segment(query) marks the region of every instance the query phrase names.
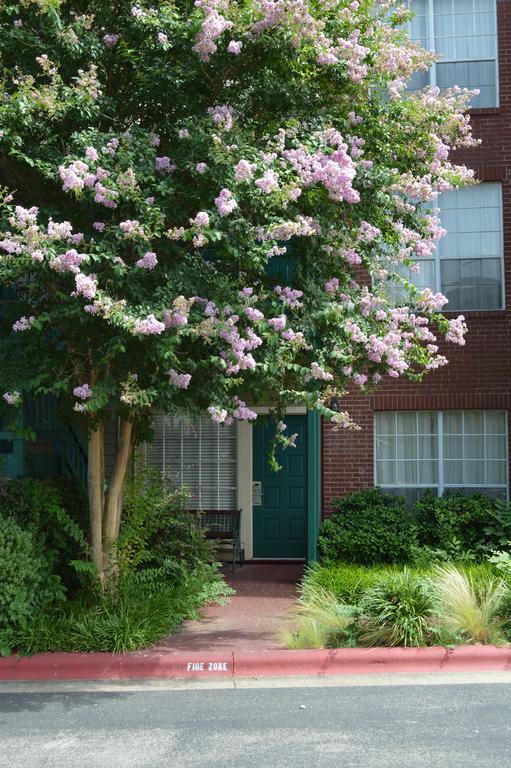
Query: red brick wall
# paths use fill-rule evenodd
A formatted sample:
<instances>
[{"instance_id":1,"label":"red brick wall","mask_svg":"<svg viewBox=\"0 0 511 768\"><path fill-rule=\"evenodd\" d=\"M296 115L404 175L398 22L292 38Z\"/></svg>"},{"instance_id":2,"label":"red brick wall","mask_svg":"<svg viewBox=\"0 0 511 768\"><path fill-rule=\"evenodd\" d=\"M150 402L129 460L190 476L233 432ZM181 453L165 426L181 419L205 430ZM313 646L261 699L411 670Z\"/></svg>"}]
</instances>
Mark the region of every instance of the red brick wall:
<instances>
[{"instance_id":1,"label":"red brick wall","mask_svg":"<svg viewBox=\"0 0 511 768\"><path fill-rule=\"evenodd\" d=\"M421 385L405 380L386 380L374 395L364 396L353 390L342 402L362 429L358 432L348 433L344 430L337 430L327 423L323 425L322 447L323 467L323 508L325 515L331 512L331 499L357 489L371 487L374 481L373 424L375 410L511 409L511 313L507 310L483 312L469 312L465 314L469 331L465 347L445 346L445 353L450 365L427 375ZM511 0L498 0L500 106L496 109L474 110L472 119L475 135L482 138L482 146L454 158L456 162L464 162L475 170L479 179L486 181L501 181L503 194L505 276L506 307L511 307Z\"/></svg>"}]
</instances>

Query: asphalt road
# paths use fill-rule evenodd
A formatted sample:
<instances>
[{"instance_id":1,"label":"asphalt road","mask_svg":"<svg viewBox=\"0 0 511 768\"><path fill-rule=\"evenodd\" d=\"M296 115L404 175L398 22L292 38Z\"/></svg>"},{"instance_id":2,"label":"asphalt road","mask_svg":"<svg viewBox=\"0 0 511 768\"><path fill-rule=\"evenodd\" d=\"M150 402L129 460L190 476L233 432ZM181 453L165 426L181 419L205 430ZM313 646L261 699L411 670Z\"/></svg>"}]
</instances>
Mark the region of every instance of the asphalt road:
<instances>
[{"instance_id":1,"label":"asphalt road","mask_svg":"<svg viewBox=\"0 0 511 768\"><path fill-rule=\"evenodd\" d=\"M74 692L0 692L0 767L5 768L235 768L415 768L511 768L511 684L393 685L198 690L163 690L149 686L143 690Z\"/></svg>"}]
</instances>

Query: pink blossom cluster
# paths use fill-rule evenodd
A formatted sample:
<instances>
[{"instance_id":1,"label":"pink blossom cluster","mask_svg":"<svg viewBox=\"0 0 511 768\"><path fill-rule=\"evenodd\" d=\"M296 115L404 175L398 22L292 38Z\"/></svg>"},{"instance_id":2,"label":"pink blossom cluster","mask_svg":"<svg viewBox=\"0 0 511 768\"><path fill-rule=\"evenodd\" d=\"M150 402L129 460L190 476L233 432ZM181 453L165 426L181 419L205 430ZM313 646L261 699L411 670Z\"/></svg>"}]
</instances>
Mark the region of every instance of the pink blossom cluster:
<instances>
[{"instance_id":1,"label":"pink blossom cluster","mask_svg":"<svg viewBox=\"0 0 511 768\"><path fill-rule=\"evenodd\" d=\"M228 105L220 105L213 107L209 107L208 112L214 125L218 127L220 130L228 132L233 128L233 109Z\"/></svg>"},{"instance_id":2,"label":"pink blossom cluster","mask_svg":"<svg viewBox=\"0 0 511 768\"><path fill-rule=\"evenodd\" d=\"M238 206L237 201L233 198L232 194L229 189L224 188L220 192L218 196L214 201L220 215L220 216L224 217L230 215Z\"/></svg>"},{"instance_id":3,"label":"pink blossom cluster","mask_svg":"<svg viewBox=\"0 0 511 768\"><path fill-rule=\"evenodd\" d=\"M357 239L363 242L368 243L372 242L381 235L380 229L372 225L365 221L362 221L359 226L357 235Z\"/></svg>"},{"instance_id":4,"label":"pink blossom cluster","mask_svg":"<svg viewBox=\"0 0 511 768\"><path fill-rule=\"evenodd\" d=\"M282 154L291 165L298 175L302 186L308 187L320 184L324 186L328 192L330 198L336 201L345 201L356 204L360 199L359 193L353 188L352 184L356 174L356 165L348 153L346 144L341 141L333 151L326 152L319 150L312 153L304 146L294 149L284 150Z\"/></svg>"},{"instance_id":5,"label":"pink blossom cluster","mask_svg":"<svg viewBox=\"0 0 511 768\"><path fill-rule=\"evenodd\" d=\"M14 406L18 405L21 401L21 393L17 391L11 392L13 393L6 392L2 394L3 399L10 405Z\"/></svg>"},{"instance_id":6,"label":"pink blossom cluster","mask_svg":"<svg viewBox=\"0 0 511 768\"><path fill-rule=\"evenodd\" d=\"M70 295L78 296L82 296L87 299L94 299L97 292L97 278L95 274L87 275L78 272L75 277L75 282L76 290Z\"/></svg>"},{"instance_id":7,"label":"pink blossom cluster","mask_svg":"<svg viewBox=\"0 0 511 768\"><path fill-rule=\"evenodd\" d=\"M168 373L170 383L174 386L180 389L187 389L190 383L191 379L191 374L179 374L175 369L170 369Z\"/></svg>"},{"instance_id":8,"label":"pink blossom cluster","mask_svg":"<svg viewBox=\"0 0 511 768\"><path fill-rule=\"evenodd\" d=\"M89 257L85 254L79 253L74 249L69 249L68 251L55 257L50 260L49 265L50 268L58 272L63 273L69 272L77 275L80 271L80 267L83 262L87 262Z\"/></svg>"},{"instance_id":9,"label":"pink blossom cluster","mask_svg":"<svg viewBox=\"0 0 511 768\"><path fill-rule=\"evenodd\" d=\"M157 265L158 261L156 253L148 251L141 258L136 261L135 266L143 269L150 270L154 269Z\"/></svg>"},{"instance_id":10,"label":"pink blossom cluster","mask_svg":"<svg viewBox=\"0 0 511 768\"><path fill-rule=\"evenodd\" d=\"M304 381L307 382L311 380L315 380L332 381L334 377L333 377L332 373L328 371L317 362L316 361L311 363L310 367L310 371L304 376Z\"/></svg>"},{"instance_id":11,"label":"pink blossom cluster","mask_svg":"<svg viewBox=\"0 0 511 768\"><path fill-rule=\"evenodd\" d=\"M235 396L234 400L236 407L233 412L233 417L238 420L243 421L253 421L257 419L257 414L247 406L245 402L239 398L240 397Z\"/></svg>"},{"instance_id":12,"label":"pink blossom cluster","mask_svg":"<svg viewBox=\"0 0 511 768\"><path fill-rule=\"evenodd\" d=\"M20 317L12 326L13 331L18 332L22 332L30 329L36 320L35 316L29 316L28 318L25 316Z\"/></svg>"},{"instance_id":13,"label":"pink blossom cluster","mask_svg":"<svg viewBox=\"0 0 511 768\"><path fill-rule=\"evenodd\" d=\"M293 289L289 287L283 287L279 285L274 288L274 291L283 303L287 306L293 309L303 306L299 300L303 295L302 291L297 289Z\"/></svg>"},{"instance_id":14,"label":"pink blossom cluster","mask_svg":"<svg viewBox=\"0 0 511 768\"><path fill-rule=\"evenodd\" d=\"M158 320L152 313L143 319L137 319L134 326L134 333L142 335L160 335L165 329L165 324Z\"/></svg>"},{"instance_id":15,"label":"pink blossom cluster","mask_svg":"<svg viewBox=\"0 0 511 768\"><path fill-rule=\"evenodd\" d=\"M461 315L456 318L449 320L449 329L445 336L446 341L456 344L460 346L464 346L466 342L464 337L468 329L463 315Z\"/></svg>"},{"instance_id":16,"label":"pink blossom cluster","mask_svg":"<svg viewBox=\"0 0 511 768\"><path fill-rule=\"evenodd\" d=\"M127 237L145 237L143 227L138 220L128 220L130 219L120 222L119 228L123 234Z\"/></svg>"},{"instance_id":17,"label":"pink blossom cluster","mask_svg":"<svg viewBox=\"0 0 511 768\"><path fill-rule=\"evenodd\" d=\"M176 169L175 165L168 156L157 156L155 159L155 170L160 173L170 173Z\"/></svg>"},{"instance_id":18,"label":"pink blossom cluster","mask_svg":"<svg viewBox=\"0 0 511 768\"><path fill-rule=\"evenodd\" d=\"M195 5L204 9L204 18L200 30L197 34L195 43L192 49L199 57L203 62L208 62L210 58L218 49L216 42L223 32L233 28L233 22L226 19L218 10L219 3L218 0L195 0Z\"/></svg>"},{"instance_id":19,"label":"pink blossom cluster","mask_svg":"<svg viewBox=\"0 0 511 768\"><path fill-rule=\"evenodd\" d=\"M268 194L278 189L279 187L279 175L274 170L268 169L261 178L255 180L255 185L260 189L263 194Z\"/></svg>"},{"instance_id":20,"label":"pink blossom cluster","mask_svg":"<svg viewBox=\"0 0 511 768\"><path fill-rule=\"evenodd\" d=\"M92 398L93 392L89 384L85 383L74 388L73 393L74 396L82 400L86 400Z\"/></svg>"}]
</instances>

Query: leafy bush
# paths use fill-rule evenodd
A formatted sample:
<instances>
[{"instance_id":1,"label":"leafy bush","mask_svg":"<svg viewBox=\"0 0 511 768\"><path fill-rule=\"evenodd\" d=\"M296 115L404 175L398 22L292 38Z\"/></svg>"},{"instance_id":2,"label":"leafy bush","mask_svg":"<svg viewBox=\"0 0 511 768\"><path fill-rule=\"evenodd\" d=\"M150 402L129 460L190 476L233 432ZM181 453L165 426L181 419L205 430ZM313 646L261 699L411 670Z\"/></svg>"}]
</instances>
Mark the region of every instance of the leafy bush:
<instances>
[{"instance_id":1,"label":"leafy bush","mask_svg":"<svg viewBox=\"0 0 511 768\"><path fill-rule=\"evenodd\" d=\"M31 532L45 554L45 558L53 572L60 576L65 586L73 593L81 584L72 563L86 557L87 551L86 522L87 518L86 501L84 494L78 483L69 478L62 478L47 480L24 478L17 480L0 478L0 509L18 522L23 529Z\"/></svg>"},{"instance_id":2,"label":"leafy bush","mask_svg":"<svg viewBox=\"0 0 511 768\"><path fill-rule=\"evenodd\" d=\"M361 603L362 619L362 629L360 637L361 644L392 646L421 646L429 644L431 637L431 625L432 601L426 582L406 567L402 571L388 574L382 577L377 585L367 590Z\"/></svg>"},{"instance_id":3,"label":"leafy bush","mask_svg":"<svg viewBox=\"0 0 511 768\"><path fill-rule=\"evenodd\" d=\"M416 527L407 509L405 498L388 495L377 488L366 491L359 491L342 498L334 500L335 509L332 515L321 524L318 539L318 553L323 560L363 564L405 562L410 560L417 543Z\"/></svg>"},{"instance_id":4,"label":"leafy bush","mask_svg":"<svg viewBox=\"0 0 511 768\"><path fill-rule=\"evenodd\" d=\"M118 542L117 559L120 570L125 574L136 569L158 568L164 565L168 572L171 562L175 564L176 573L195 569L205 563L215 562L215 552L213 542L205 538L204 531L200 528L196 514L186 509L184 505L187 494L183 489L172 486L164 481L159 473L145 471L137 473L136 478L127 484L124 502L123 519Z\"/></svg>"},{"instance_id":5,"label":"leafy bush","mask_svg":"<svg viewBox=\"0 0 511 768\"><path fill-rule=\"evenodd\" d=\"M445 553L445 559L456 560L460 559L460 553L470 551L480 556L493 547L498 546L501 539L503 521L496 517L496 502L481 494L466 495L461 493L450 494L440 498L428 492L414 507L413 513L417 524L420 544Z\"/></svg>"},{"instance_id":6,"label":"leafy bush","mask_svg":"<svg viewBox=\"0 0 511 768\"><path fill-rule=\"evenodd\" d=\"M50 566L32 532L24 529L11 517L1 514L0 519L0 631L14 625L23 624L32 616L38 607L58 597L62 597L63 593L59 578L51 574Z\"/></svg>"}]
</instances>

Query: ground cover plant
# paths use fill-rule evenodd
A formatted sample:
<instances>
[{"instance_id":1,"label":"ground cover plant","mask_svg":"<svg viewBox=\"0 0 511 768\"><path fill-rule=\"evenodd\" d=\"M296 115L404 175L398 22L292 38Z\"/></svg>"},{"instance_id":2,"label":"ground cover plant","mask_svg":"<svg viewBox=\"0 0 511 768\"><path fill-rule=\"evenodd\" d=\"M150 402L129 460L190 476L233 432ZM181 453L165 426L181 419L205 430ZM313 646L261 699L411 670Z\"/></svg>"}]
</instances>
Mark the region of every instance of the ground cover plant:
<instances>
[{"instance_id":1,"label":"ground cover plant","mask_svg":"<svg viewBox=\"0 0 511 768\"><path fill-rule=\"evenodd\" d=\"M75 495L71 507L79 521L66 509L66 492L59 493L59 483L34 480L5 480L0 483L0 498L3 502L0 514L0 653L32 653L46 651L131 651L146 647L174 631L185 619L197 616L200 608L211 601L221 601L232 593L220 575L211 542L207 541L195 515L185 509L186 492L167 486L157 474L139 473L136 479L125 486L124 513L115 558L115 574L106 587L98 582L94 564L87 560L87 538L80 524ZM59 528L51 525L52 514L61 522ZM56 541L50 536L58 530L60 538Z\"/></svg>"},{"instance_id":2,"label":"ground cover plant","mask_svg":"<svg viewBox=\"0 0 511 768\"><path fill-rule=\"evenodd\" d=\"M431 565L425 569L409 566L358 566L331 563L326 565L317 564L308 569L301 586L301 594L294 614L292 626L280 634L280 641L289 648L376 646L404 646L453 645L469 643L511 643L511 581L506 582L491 564Z\"/></svg>"},{"instance_id":3,"label":"ground cover plant","mask_svg":"<svg viewBox=\"0 0 511 768\"><path fill-rule=\"evenodd\" d=\"M436 340L464 344L465 318L442 316L443 296L407 286L408 305L395 306L387 280L401 281L400 266L431 255L443 231L431 204L439 193L472 182L473 172L455 164L455 149L474 146L466 110L471 96L461 89L409 91L405 85L415 71L428 69L433 55L410 42L404 30L410 10L392 0L320 3L304 0L196 0L111 3L100 0L8 0L0 3L0 290L4 299L0 320L0 373L1 419L16 429L23 400L50 394L59 400L59 418L88 436L88 556L103 584L116 577L116 546L122 526L120 496L134 446L149 434L152 409L173 414L207 412L218 423L256 419L252 404L274 404L275 443L292 443L282 418L286 405L304 404L344 428L355 428L348 414L330 409L331 400L356 387L366 392L387 376L415 378L446 363ZM112 477L104 490L104 426L112 417L120 420L120 439Z\"/></svg>"}]
</instances>

